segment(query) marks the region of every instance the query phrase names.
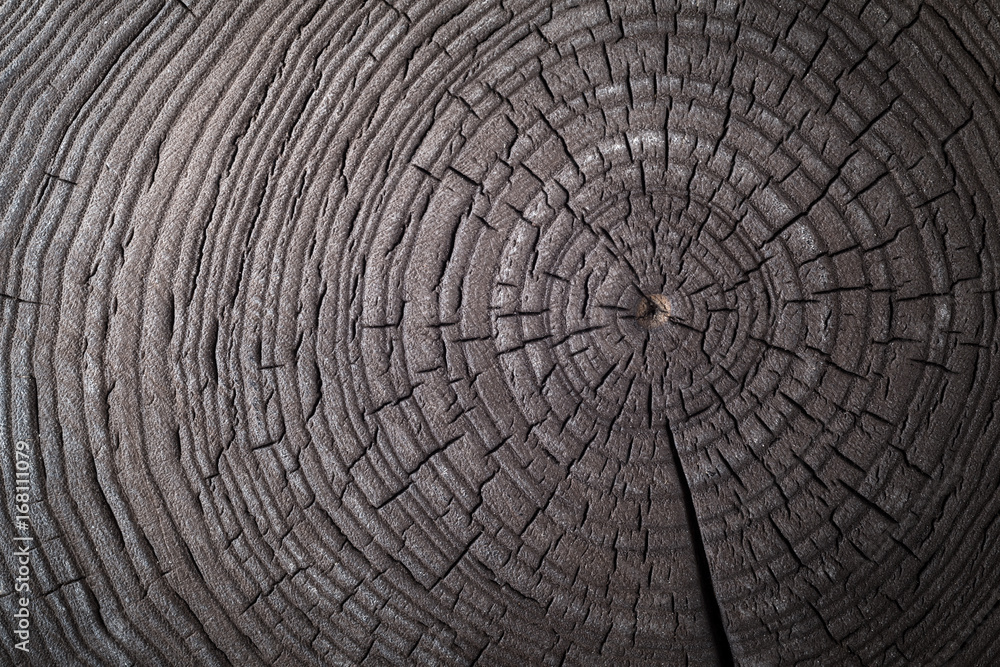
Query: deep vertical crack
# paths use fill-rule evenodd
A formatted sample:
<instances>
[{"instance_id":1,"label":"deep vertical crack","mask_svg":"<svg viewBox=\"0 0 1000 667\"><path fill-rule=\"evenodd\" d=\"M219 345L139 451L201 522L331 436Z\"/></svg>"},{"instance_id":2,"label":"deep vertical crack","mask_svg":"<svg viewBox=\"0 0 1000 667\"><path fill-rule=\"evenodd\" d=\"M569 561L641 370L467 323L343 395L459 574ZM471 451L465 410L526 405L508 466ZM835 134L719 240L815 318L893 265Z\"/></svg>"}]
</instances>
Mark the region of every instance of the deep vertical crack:
<instances>
[{"instance_id":1,"label":"deep vertical crack","mask_svg":"<svg viewBox=\"0 0 1000 667\"><path fill-rule=\"evenodd\" d=\"M735 665L728 636L726 632L719 603L715 592L706 551L691 490L675 440L671 424L668 418L665 430L673 458L685 507L685 512L691 536L701 589L710 628L720 663L726 667Z\"/></svg>"}]
</instances>

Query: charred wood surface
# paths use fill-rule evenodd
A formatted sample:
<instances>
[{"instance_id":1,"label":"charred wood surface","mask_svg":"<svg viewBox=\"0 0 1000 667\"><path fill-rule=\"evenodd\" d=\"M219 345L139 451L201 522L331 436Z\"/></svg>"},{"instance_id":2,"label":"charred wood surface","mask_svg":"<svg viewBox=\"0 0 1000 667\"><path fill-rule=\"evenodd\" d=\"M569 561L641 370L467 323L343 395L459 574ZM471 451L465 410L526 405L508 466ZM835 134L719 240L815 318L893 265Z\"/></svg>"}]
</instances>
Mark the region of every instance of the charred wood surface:
<instances>
[{"instance_id":1,"label":"charred wood surface","mask_svg":"<svg viewBox=\"0 0 1000 667\"><path fill-rule=\"evenodd\" d=\"M3 661L34 664L239 665L393 664L992 665L1000 649L1000 350L997 260L1000 253L1000 8L996 0L726 0L251 2L198 0L82 2L41 0L0 4L0 426L5 516L17 515L17 442L30 445L30 526L0 520ZM30 654L17 649L16 537L30 536Z\"/></svg>"}]
</instances>

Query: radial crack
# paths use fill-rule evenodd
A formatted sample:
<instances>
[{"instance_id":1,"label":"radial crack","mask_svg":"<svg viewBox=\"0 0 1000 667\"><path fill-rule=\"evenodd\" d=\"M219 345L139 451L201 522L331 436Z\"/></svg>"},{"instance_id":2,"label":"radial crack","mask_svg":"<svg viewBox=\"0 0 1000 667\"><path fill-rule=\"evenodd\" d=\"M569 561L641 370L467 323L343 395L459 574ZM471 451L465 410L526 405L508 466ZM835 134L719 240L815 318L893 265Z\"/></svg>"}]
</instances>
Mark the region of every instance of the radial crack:
<instances>
[{"instance_id":1,"label":"radial crack","mask_svg":"<svg viewBox=\"0 0 1000 667\"><path fill-rule=\"evenodd\" d=\"M685 507L685 511L690 533L704 602L710 628L721 665L728 667L735 665L729 640L725 627L719 603L715 592L706 551L691 490L675 440L672 427L668 420L665 428L671 452L678 475L679 484Z\"/></svg>"}]
</instances>

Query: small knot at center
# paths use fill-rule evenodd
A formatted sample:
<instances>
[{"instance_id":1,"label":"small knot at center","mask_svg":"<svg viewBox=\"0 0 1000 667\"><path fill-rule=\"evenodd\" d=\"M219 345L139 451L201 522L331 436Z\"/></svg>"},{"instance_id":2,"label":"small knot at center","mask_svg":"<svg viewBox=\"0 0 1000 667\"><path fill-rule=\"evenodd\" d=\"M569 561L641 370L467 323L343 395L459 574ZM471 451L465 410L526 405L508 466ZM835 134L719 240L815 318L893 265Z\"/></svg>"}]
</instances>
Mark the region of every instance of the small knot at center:
<instances>
[{"instance_id":1,"label":"small knot at center","mask_svg":"<svg viewBox=\"0 0 1000 667\"><path fill-rule=\"evenodd\" d=\"M644 295L644 294L637 307L635 316L639 324L647 328L655 328L661 326L667 322L670 316L671 308L670 302L665 295L659 294Z\"/></svg>"}]
</instances>

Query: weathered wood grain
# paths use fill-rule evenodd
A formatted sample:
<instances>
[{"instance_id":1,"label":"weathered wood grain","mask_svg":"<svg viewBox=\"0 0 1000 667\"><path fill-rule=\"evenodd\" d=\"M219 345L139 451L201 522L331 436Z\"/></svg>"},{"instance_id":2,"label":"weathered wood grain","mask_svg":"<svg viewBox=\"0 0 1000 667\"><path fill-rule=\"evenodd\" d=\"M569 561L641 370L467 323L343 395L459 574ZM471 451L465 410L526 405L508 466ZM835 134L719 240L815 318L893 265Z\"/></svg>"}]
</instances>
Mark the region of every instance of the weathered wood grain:
<instances>
[{"instance_id":1,"label":"weathered wood grain","mask_svg":"<svg viewBox=\"0 0 1000 667\"><path fill-rule=\"evenodd\" d=\"M784 0L235 2L200 0L77 2L0 3L0 434L5 516L15 516L15 441L31 442L30 532L0 521L3 661L36 664L234 665L393 664L987 665L1000 658L1000 346L997 259L1000 253L1000 5L994 0ZM14 537L31 533L30 654L17 650Z\"/></svg>"}]
</instances>

